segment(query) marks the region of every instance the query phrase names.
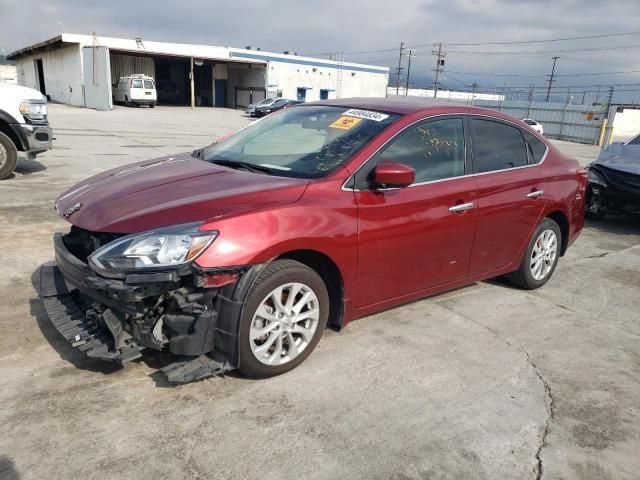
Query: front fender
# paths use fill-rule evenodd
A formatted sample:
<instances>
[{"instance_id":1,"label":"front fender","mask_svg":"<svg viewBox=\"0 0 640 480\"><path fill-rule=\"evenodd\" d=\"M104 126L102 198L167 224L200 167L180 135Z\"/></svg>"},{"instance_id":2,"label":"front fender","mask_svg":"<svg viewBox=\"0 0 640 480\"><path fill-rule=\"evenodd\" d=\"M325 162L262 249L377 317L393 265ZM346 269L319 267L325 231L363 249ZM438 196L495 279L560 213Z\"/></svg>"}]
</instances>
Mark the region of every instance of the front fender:
<instances>
[{"instance_id":1,"label":"front fender","mask_svg":"<svg viewBox=\"0 0 640 480\"><path fill-rule=\"evenodd\" d=\"M301 200L296 203L248 213L228 218L214 219L204 224L201 229L214 229L220 232L214 243L195 261L203 269L261 264L268 262L286 253L299 250L307 250L322 253L332 260L340 271L344 282L345 296L355 283L357 260L357 208L351 192L342 192L338 195L313 195L309 197L305 194Z\"/></svg>"}]
</instances>

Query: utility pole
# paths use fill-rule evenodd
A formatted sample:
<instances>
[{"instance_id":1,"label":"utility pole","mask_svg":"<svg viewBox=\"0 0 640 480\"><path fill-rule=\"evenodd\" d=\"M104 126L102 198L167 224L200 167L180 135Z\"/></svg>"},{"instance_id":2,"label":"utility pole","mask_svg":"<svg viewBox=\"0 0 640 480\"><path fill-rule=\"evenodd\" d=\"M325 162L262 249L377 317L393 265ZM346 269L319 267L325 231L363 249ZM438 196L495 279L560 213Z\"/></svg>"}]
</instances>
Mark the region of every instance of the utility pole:
<instances>
[{"instance_id":1,"label":"utility pole","mask_svg":"<svg viewBox=\"0 0 640 480\"><path fill-rule=\"evenodd\" d=\"M534 95L534 84L530 84L530 86L528 95L528 99L527 118L529 118L530 117L531 107L533 101Z\"/></svg>"},{"instance_id":2,"label":"utility pole","mask_svg":"<svg viewBox=\"0 0 640 480\"><path fill-rule=\"evenodd\" d=\"M584 91L582 97L581 103L583 106L585 102L586 92L586 91Z\"/></svg>"},{"instance_id":3,"label":"utility pole","mask_svg":"<svg viewBox=\"0 0 640 480\"><path fill-rule=\"evenodd\" d=\"M443 43L437 43L433 45L438 49L436 50L432 50L432 55L436 57L436 68L434 69L435 73L435 78L433 86L434 90L434 98L438 97L437 96L438 88L439 83L438 82L439 74L442 73L445 62L444 58L446 54L442 51L443 47Z\"/></svg>"},{"instance_id":4,"label":"utility pole","mask_svg":"<svg viewBox=\"0 0 640 480\"><path fill-rule=\"evenodd\" d=\"M415 57L414 52L416 50L408 49L407 48L408 63L406 80L405 95L406 96L408 96L409 82L410 78L411 58Z\"/></svg>"},{"instance_id":5,"label":"utility pole","mask_svg":"<svg viewBox=\"0 0 640 480\"><path fill-rule=\"evenodd\" d=\"M404 48L404 42L401 42L400 46L398 62L398 66L396 69L396 94L398 97L399 93L399 87L401 71L404 69L401 65Z\"/></svg>"},{"instance_id":6,"label":"utility pole","mask_svg":"<svg viewBox=\"0 0 640 480\"><path fill-rule=\"evenodd\" d=\"M554 56L553 59L553 64L551 73L549 76L549 82L546 100L547 104L549 102L550 96L551 87L554 80L554 76L556 63L557 59L561 57L558 56Z\"/></svg>"},{"instance_id":7,"label":"utility pole","mask_svg":"<svg viewBox=\"0 0 640 480\"><path fill-rule=\"evenodd\" d=\"M601 85L598 85L597 88L596 97L594 103L596 105L597 105L599 101L599 97L600 93Z\"/></svg>"},{"instance_id":8,"label":"utility pole","mask_svg":"<svg viewBox=\"0 0 640 480\"><path fill-rule=\"evenodd\" d=\"M475 82L471 85L472 89L471 104L472 106L474 101L476 91L479 86L480 85L476 82Z\"/></svg>"},{"instance_id":9,"label":"utility pole","mask_svg":"<svg viewBox=\"0 0 640 480\"><path fill-rule=\"evenodd\" d=\"M609 90L609 92L607 100L607 104L610 108L612 102L614 91L614 86L611 86Z\"/></svg>"}]
</instances>

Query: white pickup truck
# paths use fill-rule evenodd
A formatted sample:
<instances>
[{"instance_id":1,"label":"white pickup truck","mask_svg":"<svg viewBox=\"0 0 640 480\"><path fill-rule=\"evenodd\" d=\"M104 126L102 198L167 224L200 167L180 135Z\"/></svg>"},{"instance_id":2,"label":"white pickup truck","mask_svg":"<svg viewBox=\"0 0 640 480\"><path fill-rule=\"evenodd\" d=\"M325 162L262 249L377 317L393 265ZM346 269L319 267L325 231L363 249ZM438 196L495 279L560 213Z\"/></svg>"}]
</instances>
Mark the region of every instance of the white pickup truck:
<instances>
[{"instance_id":1,"label":"white pickup truck","mask_svg":"<svg viewBox=\"0 0 640 480\"><path fill-rule=\"evenodd\" d=\"M38 154L50 149L52 145L52 132L47 119L47 98L36 90L20 86L0 82L0 180L9 177L14 170L17 164L18 151L25 153L28 159L32 159Z\"/></svg>"}]
</instances>

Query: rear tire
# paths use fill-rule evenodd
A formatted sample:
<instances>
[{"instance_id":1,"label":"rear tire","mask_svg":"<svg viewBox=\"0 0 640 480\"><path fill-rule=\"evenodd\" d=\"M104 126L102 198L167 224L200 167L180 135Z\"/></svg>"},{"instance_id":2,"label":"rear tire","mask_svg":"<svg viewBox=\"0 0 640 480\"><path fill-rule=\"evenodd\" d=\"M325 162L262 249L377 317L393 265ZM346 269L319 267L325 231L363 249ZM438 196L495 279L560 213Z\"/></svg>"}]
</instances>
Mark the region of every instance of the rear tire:
<instances>
[{"instance_id":1,"label":"rear tire","mask_svg":"<svg viewBox=\"0 0 640 480\"><path fill-rule=\"evenodd\" d=\"M521 264L517 271L510 273L505 276L510 282L519 287L524 289L531 290L536 289L544 285L551 277L555 270L560 254L560 250L562 243L562 235L558 224L553 220L549 218L545 218L534 231Z\"/></svg>"},{"instance_id":2,"label":"rear tire","mask_svg":"<svg viewBox=\"0 0 640 480\"><path fill-rule=\"evenodd\" d=\"M149 108L154 108L155 107L155 103L151 103L149 106L151 107Z\"/></svg>"},{"instance_id":3,"label":"rear tire","mask_svg":"<svg viewBox=\"0 0 640 480\"><path fill-rule=\"evenodd\" d=\"M317 345L326 327L329 311L329 297L326 285L318 273L301 263L293 260L277 260L268 265L251 287L244 302L244 306L240 322L239 357L240 355L239 369L244 375L254 378L265 378L285 373L296 367L308 357ZM274 297L279 299L279 307L274 301ZM287 302L291 295L291 303ZM290 346L293 339L294 347ZM262 329L265 333L259 334Z\"/></svg>"},{"instance_id":4,"label":"rear tire","mask_svg":"<svg viewBox=\"0 0 640 480\"><path fill-rule=\"evenodd\" d=\"M11 139L4 133L0 132L0 180L4 179L9 177L15 169L17 165L17 148Z\"/></svg>"}]
</instances>

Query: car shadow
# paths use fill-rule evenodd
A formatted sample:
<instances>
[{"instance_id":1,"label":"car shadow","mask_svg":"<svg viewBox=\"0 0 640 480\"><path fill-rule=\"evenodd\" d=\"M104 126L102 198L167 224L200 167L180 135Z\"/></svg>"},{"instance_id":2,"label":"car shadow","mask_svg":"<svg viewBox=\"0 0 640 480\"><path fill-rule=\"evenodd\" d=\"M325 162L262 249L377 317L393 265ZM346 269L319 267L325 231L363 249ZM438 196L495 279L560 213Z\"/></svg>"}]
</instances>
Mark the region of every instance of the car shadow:
<instances>
[{"instance_id":1,"label":"car shadow","mask_svg":"<svg viewBox=\"0 0 640 480\"><path fill-rule=\"evenodd\" d=\"M598 220L585 219L585 228L592 229L605 233L609 233L619 235L640 235L640 216L614 215L607 215L604 219Z\"/></svg>"},{"instance_id":2,"label":"car shadow","mask_svg":"<svg viewBox=\"0 0 640 480\"><path fill-rule=\"evenodd\" d=\"M18 473L15 468L14 463L10 458L4 455L0 455L0 479L5 480L18 480L20 477Z\"/></svg>"},{"instance_id":3,"label":"car shadow","mask_svg":"<svg viewBox=\"0 0 640 480\"><path fill-rule=\"evenodd\" d=\"M36 160L32 159L28 159L25 157L19 157L17 165L15 171L16 172L22 175L28 175L42 171L47 169L46 165Z\"/></svg>"}]
</instances>

